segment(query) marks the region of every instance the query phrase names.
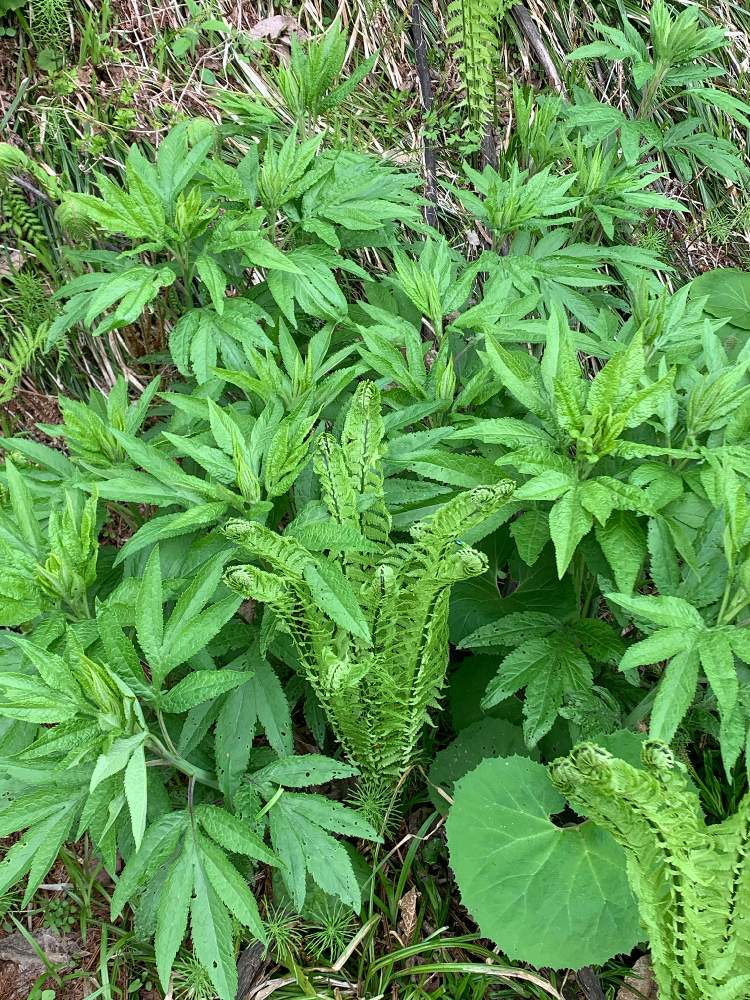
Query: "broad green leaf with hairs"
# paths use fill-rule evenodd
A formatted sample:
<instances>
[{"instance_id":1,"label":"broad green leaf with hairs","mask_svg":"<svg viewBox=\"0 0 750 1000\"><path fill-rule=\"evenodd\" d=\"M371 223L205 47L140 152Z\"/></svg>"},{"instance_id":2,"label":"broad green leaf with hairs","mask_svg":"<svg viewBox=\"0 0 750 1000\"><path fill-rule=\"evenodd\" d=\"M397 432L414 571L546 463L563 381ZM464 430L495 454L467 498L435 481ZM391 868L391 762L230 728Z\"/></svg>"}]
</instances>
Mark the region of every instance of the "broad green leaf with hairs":
<instances>
[{"instance_id":1,"label":"broad green leaf with hairs","mask_svg":"<svg viewBox=\"0 0 750 1000\"><path fill-rule=\"evenodd\" d=\"M565 809L565 800L552 784L544 766L527 758L512 757L485 761L458 782L446 826L451 863L465 905L479 925L482 934L492 939L509 959L528 962L539 967L573 968L602 963L615 954L629 952L642 937L637 908L626 877L624 852L608 834L587 821L576 827L556 827L550 818Z\"/></svg>"}]
</instances>

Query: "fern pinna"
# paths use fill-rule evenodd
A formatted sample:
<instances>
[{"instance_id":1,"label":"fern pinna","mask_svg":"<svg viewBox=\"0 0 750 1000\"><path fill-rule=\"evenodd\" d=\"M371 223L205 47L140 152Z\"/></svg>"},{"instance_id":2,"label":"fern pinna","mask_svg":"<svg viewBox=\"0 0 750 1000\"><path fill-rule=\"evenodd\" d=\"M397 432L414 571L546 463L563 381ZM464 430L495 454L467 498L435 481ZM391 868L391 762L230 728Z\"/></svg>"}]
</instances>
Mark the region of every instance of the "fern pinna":
<instances>
[{"instance_id":1,"label":"fern pinna","mask_svg":"<svg viewBox=\"0 0 750 1000\"><path fill-rule=\"evenodd\" d=\"M750 994L750 859L748 855L748 828L750 824L750 793L744 797L736 814L717 825L706 825L697 795L689 782L684 766L676 761L666 744L654 741L644 744L641 769L591 744L580 745L570 756L550 765L551 780L575 808L611 833L626 851L629 880L638 901L641 919L648 933L660 1000L741 1000Z\"/></svg>"},{"instance_id":2,"label":"fern pinna","mask_svg":"<svg viewBox=\"0 0 750 1000\"><path fill-rule=\"evenodd\" d=\"M470 126L478 138L482 136L493 112L495 92L494 75L499 56L497 29L498 22L517 0L452 0L448 5L447 35L449 44L456 46L456 54L467 107Z\"/></svg>"},{"instance_id":3,"label":"fern pinna","mask_svg":"<svg viewBox=\"0 0 750 1000\"><path fill-rule=\"evenodd\" d=\"M514 485L508 481L463 492L410 530L414 541L405 544L391 538L391 518L384 500L382 458L386 446L377 386L366 381L358 387L344 423L340 443L326 433L319 438L314 466L329 519L299 527L295 521L283 536L253 521L231 521L225 529L227 536L269 569L252 564L235 566L226 573L226 583L235 590L266 605L265 630L281 629L291 635L302 673L316 691L338 740L360 771L363 803L385 803L416 758L421 732L443 683L448 663L448 605L452 584L486 571L486 556L460 541L460 536L507 504Z\"/></svg>"}]
</instances>

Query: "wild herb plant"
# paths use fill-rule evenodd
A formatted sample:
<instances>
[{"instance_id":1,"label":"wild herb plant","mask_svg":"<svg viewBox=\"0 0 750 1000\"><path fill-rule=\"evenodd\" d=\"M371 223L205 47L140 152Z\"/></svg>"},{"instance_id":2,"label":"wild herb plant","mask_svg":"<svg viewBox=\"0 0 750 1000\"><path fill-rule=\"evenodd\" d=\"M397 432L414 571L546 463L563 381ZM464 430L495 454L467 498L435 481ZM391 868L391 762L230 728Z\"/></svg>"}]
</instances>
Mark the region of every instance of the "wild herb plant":
<instances>
[{"instance_id":1,"label":"wild herb plant","mask_svg":"<svg viewBox=\"0 0 750 1000\"><path fill-rule=\"evenodd\" d=\"M714 106L740 123L748 108L707 83L724 34L654 3L648 43L630 26L589 56L624 58L643 103L636 118L571 87L570 99L515 91L507 157L499 168L467 172L440 204L475 233L469 260L447 225L441 235L422 224L420 180L383 160L341 147L332 122L373 60L342 81L347 45L337 24L320 40L298 44L272 76L281 98L272 111L235 92L216 97L223 121L183 120L157 146L133 146L121 173L100 173L85 192L65 195L58 216L76 273L31 335L62 346L72 333L150 330L149 357L105 392L59 394L60 423L41 427L59 449L22 435L4 437L0 485L0 836L20 835L0 864L0 895L23 880L28 901L67 840L86 836L114 882L112 919L132 907L139 936L153 939L161 986L235 996L237 949L249 938L265 942L308 992L301 955L335 960L350 945L363 991L381 995L388 983L372 918L378 904L395 924L416 846L408 848L400 881L375 903L388 860L362 879L360 857L340 836L371 843L405 774L420 795L420 768L451 725L459 734L431 770L433 801L447 811L452 860L468 903L507 953L544 965L574 966L629 950L643 935L621 848L593 823L566 829L549 820L564 804L539 764L590 738L632 761L638 725L686 755L697 738L736 776L748 735L747 608L750 604L747 502L748 357L745 284L723 272L675 290L659 281L670 266L637 234L685 207L664 184L667 169L711 171L740 182L745 172L737 147L704 131L696 108ZM555 770L573 804L608 823L611 785L645 788L658 813L672 777L647 778L586 749ZM647 906L658 975L709 993L744 988L742 958L726 925L700 946L721 960L694 970ZM489 900L472 901L490 882L471 845L493 828L512 862ZM474 64L474 123L486 124L488 60ZM430 907L436 927L452 921L433 884ZM545 939L531 919L541 912L556 929ZM688 117L666 124L663 109L680 105ZM461 941L468 954L493 960L477 943ZM548 850L542 862L529 840L529 829ZM678 788L681 805L697 817L694 800ZM5 151L12 172L30 164ZM370 920L354 931L368 896ZM641 860L653 857L639 828ZM316 928L304 942L301 918Z\"/></svg>"},{"instance_id":2,"label":"wild herb plant","mask_svg":"<svg viewBox=\"0 0 750 1000\"><path fill-rule=\"evenodd\" d=\"M385 435L377 387L364 381L358 388L344 420L340 443L325 434L318 439L314 465L328 517L298 515L281 537L258 524L232 521L224 529L230 539L269 568L234 566L224 580L245 597L261 601L268 610L264 623L270 635L279 630L289 633L299 660L299 669L315 690L339 743L361 774L361 799L372 815L384 814L394 789L417 759L421 733L437 701L448 664L447 619L451 585L484 572L487 559L463 542L462 535L494 516L508 504L513 484L508 481L461 493L428 518L411 526L412 541L408 546L391 539L392 520L385 503L382 464Z\"/></svg>"},{"instance_id":3,"label":"wild herb plant","mask_svg":"<svg viewBox=\"0 0 750 1000\"><path fill-rule=\"evenodd\" d=\"M635 736L625 760L594 744L581 744L568 757L555 760L546 771L540 764L518 757L486 761L459 783L448 827L451 858L465 901L483 927L509 954L541 964L600 962L617 951L630 949L640 935L618 854L622 850L627 860L627 877L649 945L660 998L694 1000L706 995L739 998L747 994L750 972L745 931L748 797L743 798L736 813L719 824L708 825L686 769L663 742L645 742L639 758ZM564 804L563 796L587 822L560 829L547 818ZM540 934L552 912L559 921L554 941ZM535 907L543 885L555 887L544 906ZM508 906L516 913L514 922L507 919Z\"/></svg>"}]
</instances>

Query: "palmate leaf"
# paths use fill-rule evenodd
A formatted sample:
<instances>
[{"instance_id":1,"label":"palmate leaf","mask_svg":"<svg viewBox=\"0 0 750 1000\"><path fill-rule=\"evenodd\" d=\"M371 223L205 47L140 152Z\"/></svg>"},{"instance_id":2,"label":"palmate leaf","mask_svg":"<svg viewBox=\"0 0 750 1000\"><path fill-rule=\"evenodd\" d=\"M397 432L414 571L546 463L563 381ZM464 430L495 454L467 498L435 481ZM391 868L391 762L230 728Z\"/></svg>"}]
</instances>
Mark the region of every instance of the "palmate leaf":
<instances>
[{"instance_id":1,"label":"palmate leaf","mask_svg":"<svg viewBox=\"0 0 750 1000\"><path fill-rule=\"evenodd\" d=\"M237 970L233 942L231 917L208 876L204 859L196 852L194 859L194 893L190 906L190 922L192 942L197 958L207 970L212 983L221 1000L234 1000L237 990Z\"/></svg>"},{"instance_id":2,"label":"palmate leaf","mask_svg":"<svg viewBox=\"0 0 750 1000\"><path fill-rule=\"evenodd\" d=\"M549 625L537 625L537 637L526 639L502 660L497 676L489 684L481 705L485 709L491 708L525 687L524 712L524 735L529 746L534 746L551 728L564 702L566 692L589 691L593 682L592 670L587 656L564 634L539 635L544 631L549 631ZM512 619L548 617L541 615L511 615ZM534 624L528 630L533 634Z\"/></svg>"},{"instance_id":3,"label":"palmate leaf","mask_svg":"<svg viewBox=\"0 0 750 1000\"><path fill-rule=\"evenodd\" d=\"M204 804L196 807L193 824L186 813L170 813L149 826L140 848L130 858L117 883L112 900L113 919L120 913L125 903L166 864L156 915L155 944L157 966L161 983L167 990L174 961L187 930L189 912L191 936L197 958L204 965L221 1000L234 1000L236 988L236 965L232 927L232 915L258 939L265 942L266 934L254 897L246 881L229 858L228 854L243 854L270 865L279 865L279 860L245 824L221 808Z\"/></svg>"},{"instance_id":4,"label":"palmate leaf","mask_svg":"<svg viewBox=\"0 0 750 1000\"><path fill-rule=\"evenodd\" d=\"M458 782L446 826L451 861L463 902L477 921L483 934L493 939L509 958L529 962L539 967L574 968L605 961L614 954L629 952L641 937L637 907L626 878L624 853L609 834L590 823L564 828L552 824L550 817L564 809L565 801L552 784L545 768L528 758L514 757L486 760Z\"/></svg>"},{"instance_id":5,"label":"palmate leaf","mask_svg":"<svg viewBox=\"0 0 750 1000\"><path fill-rule=\"evenodd\" d=\"M269 816L270 833L274 850L282 862L281 876L297 910L301 910L304 904L308 872L319 887L356 911L361 908L361 893L348 852L330 833L334 832L376 841L380 840L372 826L352 809L319 795L284 792L273 807Z\"/></svg>"},{"instance_id":6,"label":"palmate leaf","mask_svg":"<svg viewBox=\"0 0 750 1000\"><path fill-rule=\"evenodd\" d=\"M268 314L253 302L243 298L224 299L221 313L214 307L207 307L187 311L175 325L170 334L169 344L171 356L182 375L194 374L199 383L207 382L212 376L220 354L224 359L227 368L244 368L244 349L257 348L268 351L275 351L274 346L262 329L259 323L269 320Z\"/></svg>"},{"instance_id":7,"label":"palmate leaf","mask_svg":"<svg viewBox=\"0 0 750 1000\"><path fill-rule=\"evenodd\" d=\"M248 671L223 670L198 670L190 673L160 698L161 709L168 713L182 713L206 702L211 701L228 691L243 685L249 678Z\"/></svg>"},{"instance_id":8,"label":"palmate leaf","mask_svg":"<svg viewBox=\"0 0 750 1000\"><path fill-rule=\"evenodd\" d=\"M85 786L71 775L67 787L43 787L24 797L20 797L7 809L0 813L4 835L25 829L21 837L9 848L0 862L0 894L4 893L28 874L23 906L27 905L57 858L63 844L70 836L76 816L85 796Z\"/></svg>"},{"instance_id":9,"label":"palmate leaf","mask_svg":"<svg viewBox=\"0 0 750 1000\"><path fill-rule=\"evenodd\" d=\"M216 721L214 751L218 778L221 789L230 801L239 789L242 777L247 769L251 748L257 728L261 726L272 749L281 756L293 759L293 730L289 704L281 683L275 671L255 645L230 666L243 666L247 671L248 680L227 694L223 701Z\"/></svg>"}]
</instances>

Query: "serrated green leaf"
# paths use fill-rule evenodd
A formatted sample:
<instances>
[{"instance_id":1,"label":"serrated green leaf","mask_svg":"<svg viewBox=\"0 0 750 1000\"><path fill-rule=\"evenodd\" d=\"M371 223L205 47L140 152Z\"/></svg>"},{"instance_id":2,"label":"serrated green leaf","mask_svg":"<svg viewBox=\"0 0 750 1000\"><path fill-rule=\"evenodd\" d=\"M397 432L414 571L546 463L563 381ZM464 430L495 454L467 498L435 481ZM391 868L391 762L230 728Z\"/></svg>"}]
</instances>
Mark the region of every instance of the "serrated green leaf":
<instances>
[{"instance_id":1,"label":"serrated green leaf","mask_svg":"<svg viewBox=\"0 0 750 1000\"><path fill-rule=\"evenodd\" d=\"M163 711L169 713L182 713L213 699L245 683L249 678L249 672L223 669L221 670L200 670L190 673L160 698L160 706Z\"/></svg>"},{"instance_id":2,"label":"serrated green leaf","mask_svg":"<svg viewBox=\"0 0 750 1000\"><path fill-rule=\"evenodd\" d=\"M371 638L369 628L349 582L339 567L334 563L321 559L317 563L309 562L305 565L304 575L313 597L323 611L338 625L367 643L371 642Z\"/></svg>"},{"instance_id":3,"label":"serrated green leaf","mask_svg":"<svg viewBox=\"0 0 750 1000\"><path fill-rule=\"evenodd\" d=\"M572 489L554 503L549 515L550 535L555 549L558 577L562 579L573 557L579 542L591 529L593 522L591 514L582 507L578 489Z\"/></svg>"},{"instance_id":4,"label":"serrated green leaf","mask_svg":"<svg viewBox=\"0 0 750 1000\"><path fill-rule=\"evenodd\" d=\"M650 721L650 735L655 739L670 742L674 736L680 723L691 706L698 681L700 657L695 649L689 649L675 654L659 683Z\"/></svg>"},{"instance_id":5,"label":"serrated green leaf","mask_svg":"<svg viewBox=\"0 0 750 1000\"><path fill-rule=\"evenodd\" d=\"M291 788L301 788L324 784L332 780L356 776L359 772L352 766L318 754L306 754L299 756L294 755L282 758L253 773L253 781L258 782L265 781Z\"/></svg>"},{"instance_id":6,"label":"serrated green leaf","mask_svg":"<svg viewBox=\"0 0 750 1000\"><path fill-rule=\"evenodd\" d=\"M201 858L196 850L194 860L194 896L191 902L191 936L196 956L207 972L221 1000L235 1000L237 989L237 971L234 951L231 919L226 908L208 879Z\"/></svg>"},{"instance_id":7,"label":"serrated green leaf","mask_svg":"<svg viewBox=\"0 0 750 1000\"><path fill-rule=\"evenodd\" d=\"M238 854L242 854L273 866L278 866L280 860L247 825L226 810L220 807L204 804L196 808L195 813L199 823L209 836L228 851Z\"/></svg>"},{"instance_id":8,"label":"serrated green leaf","mask_svg":"<svg viewBox=\"0 0 750 1000\"><path fill-rule=\"evenodd\" d=\"M699 640L698 649L701 665L717 700L721 716L731 716L737 703L739 687L733 652L727 635L716 628L702 634Z\"/></svg>"},{"instance_id":9,"label":"serrated green leaf","mask_svg":"<svg viewBox=\"0 0 750 1000\"><path fill-rule=\"evenodd\" d=\"M194 863L192 841L188 841L179 855L170 868L160 895L154 941L157 970L162 987L166 992L169 987L170 976L175 958L186 933L189 910L193 892L194 872Z\"/></svg>"},{"instance_id":10,"label":"serrated green leaf","mask_svg":"<svg viewBox=\"0 0 750 1000\"><path fill-rule=\"evenodd\" d=\"M142 744L135 748L125 769L124 780L124 791L130 814L132 831L136 850L140 848L146 824L148 790L146 765L144 749Z\"/></svg>"},{"instance_id":11,"label":"serrated green leaf","mask_svg":"<svg viewBox=\"0 0 750 1000\"><path fill-rule=\"evenodd\" d=\"M159 548L157 545L150 555L142 576L135 607L135 625L139 643L154 668L158 664L161 656L163 636L163 612L162 579Z\"/></svg>"},{"instance_id":12,"label":"serrated green leaf","mask_svg":"<svg viewBox=\"0 0 750 1000\"><path fill-rule=\"evenodd\" d=\"M266 943L266 932L258 910L257 902L250 889L237 870L226 857L220 848L206 838L199 835L197 843L201 856L201 863L210 883L221 900L235 919L251 931L260 942Z\"/></svg>"}]
</instances>

